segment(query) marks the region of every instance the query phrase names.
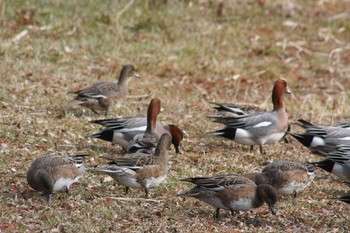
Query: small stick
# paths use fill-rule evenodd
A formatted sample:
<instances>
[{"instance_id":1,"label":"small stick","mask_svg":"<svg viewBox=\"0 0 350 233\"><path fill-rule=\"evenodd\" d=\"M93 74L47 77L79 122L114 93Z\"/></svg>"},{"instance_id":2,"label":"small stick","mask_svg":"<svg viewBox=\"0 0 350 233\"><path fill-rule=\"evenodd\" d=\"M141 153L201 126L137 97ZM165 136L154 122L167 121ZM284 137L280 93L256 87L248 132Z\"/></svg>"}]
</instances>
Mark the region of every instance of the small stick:
<instances>
[{"instance_id":1,"label":"small stick","mask_svg":"<svg viewBox=\"0 0 350 233\"><path fill-rule=\"evenodd\" d=\"M132 198L116 197L107 197L107 198L115 200L126 201L141 201L152 202L156 202L158 203L162 201L162 200L151 199L143 198Z\"/></svg>"},{"instance_id":2,"label":"small stick","mask_svg":"<svg viewBox=\"0 0 350 233\"><path fill-rule=\"evenodd\" d=\"M141 98L145 98L149 96L148 94L143 94L145 95L139 95L127 96L127 98L132 99Z\"/></svg>"}]
</instances>

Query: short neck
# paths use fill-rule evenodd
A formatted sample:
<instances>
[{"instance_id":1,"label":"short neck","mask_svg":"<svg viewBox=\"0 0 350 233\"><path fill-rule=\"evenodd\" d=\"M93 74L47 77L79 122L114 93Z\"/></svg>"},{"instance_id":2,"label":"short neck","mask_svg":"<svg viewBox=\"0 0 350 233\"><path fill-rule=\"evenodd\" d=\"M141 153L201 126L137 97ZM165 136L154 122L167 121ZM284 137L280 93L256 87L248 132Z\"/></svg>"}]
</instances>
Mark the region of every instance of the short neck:
<instances>
[{"instance_id":1,"label":"short neck","mask_svg":"<svg viewBox=\"0 0 350 233\"><path fill-rule=\"evenodd\" d=\"M265 174L263 173L255 173L254 179L255 177L254 183L255 181L256 185L264 184L268 184L269 182Z\"/></svg>"},{"instance_id":2,"label":"short neck","mask_svg":"<svg viewBox=\"0 0 350 233\"><path fill-rule=\"evenodd\" d=\"M253 207L256 208L257 208L263 205L264 203L264 201L261 196L262 195L261 193L262 191L260 186L257 186L257 188L254 200L253 201Z\"/></svg>"}]
</instances>

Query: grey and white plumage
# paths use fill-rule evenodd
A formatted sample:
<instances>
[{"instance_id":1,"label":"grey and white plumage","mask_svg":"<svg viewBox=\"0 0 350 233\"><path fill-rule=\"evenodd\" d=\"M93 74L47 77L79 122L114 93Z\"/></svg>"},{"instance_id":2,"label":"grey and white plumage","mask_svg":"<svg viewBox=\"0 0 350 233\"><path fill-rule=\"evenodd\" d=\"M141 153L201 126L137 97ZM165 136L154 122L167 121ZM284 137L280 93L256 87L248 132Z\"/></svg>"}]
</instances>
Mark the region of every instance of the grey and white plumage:
<instances>
[{"instance_id":1,"label":"grey and white plumage","mask_svg":"<svg viewBox=\"0 0 350 233\"><path fill-rule=\"evenodd\" d=\"M220 116L209 116L215 119L213 120L224 124L225 127L207 134L212 135L219 136L233 140L239 144L248 145L259 145L262 153L262 145L276 142L283 138L288 128L288 117L284 107L283 97L285 93L292 93L287 86L287 82L283 79L280 79L275 82L272 92L272 100L274 107L273 111L269 112L261 112L237 116L227 117L223 120Z\"/></svg>"},{"instance_id":2,"label":"grey and white plumage","mask_svg":"<svg viewBox=\"0 0 350 233\"><path fill-rule=\"evenodd\" d=\"M135 135L131 141L130 141L126 151L129 153L135 153L137 152L142 153L151 154L153 153L156 146L160 137L156 132L156 128L157 118L160 112L160 107L161 103L160 99L156 98L155 98L153 99L152 99L149 105L147 112L147 125L146 129L143 133ZM166 131L165 133L170 135L170 132Z\"/></svg>"},{"instance_id":3,"label":"grey and white plumage","mask_svg":"<svg viewBox=\"0 0 350 233\"><path fill-rule=\"evenodd\" d=\"M345 182L350 182L350 146L348 145L338 145L336 150L328 153L326 155L326 159L321 161L310 163L338 177L344 181Z\"/></svg>"},{"instance_id":4,"label":"grey and white plumage","mask_svg":"<svg viewBox=\"0 0 350 233\"><path fill-rule=\"evenodd\" d=\"M96 138L107 141L115 143L119 145L126 150L131 141L136 135L144 133L147 127L147 117L141 116L135 116L131 117L127 117L109 119L95 120L91 122L103 126L103 129L89 137ZM174 146L177 154L181 153L181 148L180 150L181 143L184 137L184 131L177 126L172 124L166 125L162 125L157 121L154 131L159 137L165 133L170 133L172 139L172 143Z\"/></svg>"},{"instance_id":5,"label":"grey and white plumage","mask_svg":"<svg viewBox=\"0 0 350 233\"><path fill-rule=\"evenodd\" d=\"M298 119L299 125L305 129L305 133L288 133L295 138L306 147L307 147L314 153L319 155L326 156L330 152L337 150L337 145L350 145L350 129L347 124L341 123L335 125L337 126L332 126L316 125L301 119Z\"/></svg>"}]
</instances>

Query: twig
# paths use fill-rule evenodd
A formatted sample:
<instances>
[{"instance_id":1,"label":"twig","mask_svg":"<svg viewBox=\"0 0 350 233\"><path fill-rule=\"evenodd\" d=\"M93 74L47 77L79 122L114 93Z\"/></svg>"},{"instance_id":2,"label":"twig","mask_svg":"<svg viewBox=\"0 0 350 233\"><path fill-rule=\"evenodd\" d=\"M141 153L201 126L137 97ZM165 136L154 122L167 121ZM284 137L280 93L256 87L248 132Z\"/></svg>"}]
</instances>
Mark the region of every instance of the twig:
<instances>
[{"instance_id":1,"label":"twig","mask_svg":"<svg viewBox=\"0 0 350 233\"><path fill-rule=\"evenodd\" d=\"M151 199L143 198L132 198L116 197L107 197L107 198L115 200L126 201L141 201L152 202L156 202L158 203L162 201L162 200Z\"/></svg>"},{"instance_id":2,"label":"twig","mask_svg":"<svg viewBox=\"0 0 350 233\"><path fill-rule=\"evenodd\" d=\"M149 94L146 94L142 95L137 95L129 96L126 98L133 99L144 98L149 97Z\"/></svg>"}]
</instances>

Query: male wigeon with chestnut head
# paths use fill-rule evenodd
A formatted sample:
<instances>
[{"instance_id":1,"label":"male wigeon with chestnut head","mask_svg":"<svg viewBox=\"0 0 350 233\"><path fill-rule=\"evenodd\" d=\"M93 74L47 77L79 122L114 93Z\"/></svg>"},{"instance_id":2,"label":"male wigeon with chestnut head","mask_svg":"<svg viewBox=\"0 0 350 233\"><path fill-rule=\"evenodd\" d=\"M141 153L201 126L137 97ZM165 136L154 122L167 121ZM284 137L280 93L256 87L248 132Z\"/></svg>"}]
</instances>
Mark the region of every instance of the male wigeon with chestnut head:
<instances>
[{"instance_id":1,"label":"male wigeon with chestnut head","mask_svg":"<svg viewBox=\"0 0 350 233\"><path fill-rule=\"evenodd\" d=\"M290 94L291 92L287 85L287 81L284 79L278 79L274 84L272 92L272 96L273 110L269 112L260 112L238 116L233 116L225 119L225 127L216 131L207 133L211 135L219 136L230 139L240 144L247 145L260 145L260 152L263 153L262 149L262 145L274 143L280 140L285 134L288 128L288 117L284 105L284 94ZM211 118L217 118L215 115ZM223 123L220 118L220 123Z\"/></svg>"},{"instance_id":2,"label":"male wigeon with chestnut head","mask_svg":"<svg viewBox=\"0 0 350 233\"><path fill-rule=\"evenodd\" d=\"M156 146L160 137L156 132L156 128L157 118L160 112L161 104L161 100L157 98L153 98L155 99L152 99L149 105L147 113L147 125L146 130L142 133L134 136L132 140L129 143L127 150L128 153L137 153L137 152L141 153L152 154L153 153ZM168 130L164 133L170 134Z\"/></svg>"},{"instance_id":3,"label":"male wigeon with chestnut head","mask_svg":"<svg viewBox=\"0 0 350 233\"><path fill-rule=\"evenodd\" d=\"M127 117L110 119L95 120L91 122L103 126L102 130L90 136L92 138L96 138L107 141L115 143L119 145L126 150L130 142L136 135L144 133L147 127L147 117L141 116L135 116L131 117ZM171 124L167 125L163 125L157 120L154 131L159 137L165 133L170 133L172 139L172 143L174 146L177 154L181 153L181 143L184 137L185 132L175 125Z\"/></svg>"}]
</instances>

